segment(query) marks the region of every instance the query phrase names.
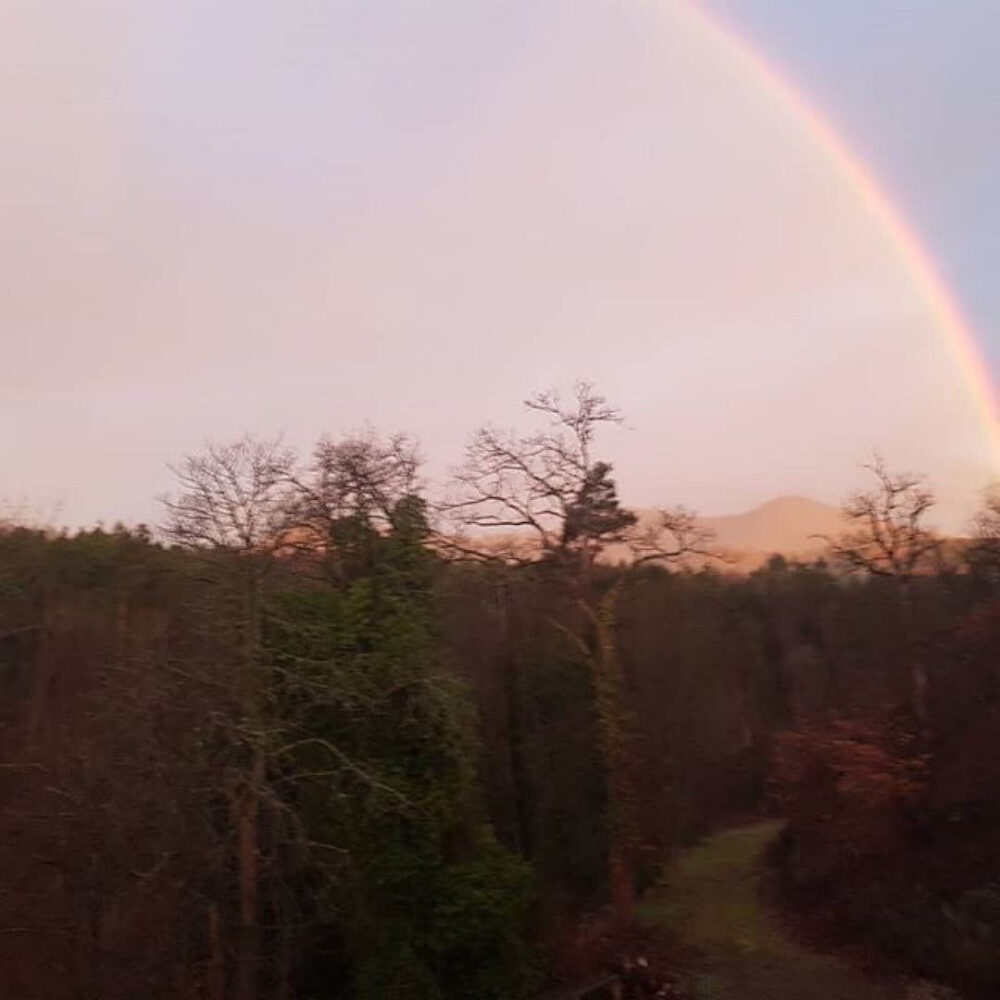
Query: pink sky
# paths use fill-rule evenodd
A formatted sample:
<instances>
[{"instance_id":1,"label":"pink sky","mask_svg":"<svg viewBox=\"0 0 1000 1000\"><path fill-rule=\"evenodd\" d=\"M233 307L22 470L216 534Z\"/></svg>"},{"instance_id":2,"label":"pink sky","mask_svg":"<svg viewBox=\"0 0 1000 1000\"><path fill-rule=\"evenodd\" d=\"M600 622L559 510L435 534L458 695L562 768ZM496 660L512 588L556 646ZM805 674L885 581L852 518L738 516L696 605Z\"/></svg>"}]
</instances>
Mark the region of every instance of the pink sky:
<instances>
[{"instance_id":1,"label":"pink sky","mask_svg":"<svg viewBox=\"0 0 1000 1000\"><path fill-rule=\"evenodd\" d=\"M0 315L10 344L0 376L1 497L59 508L69 523L156 518L155 496L170 484L165 465L211 438L283 432L293 444L364 424L420 437L433 474L443 475L476 424L516 422L519 400L534 389L583 377L595 381L629 418L605 440L625 498L639 506L683 501L710 514L738 510L782 492L835 500L859 481L858 466L878 445L892 464L927 472L956 525L999 469L967 387L916 280L838 170L767 91L692 22L646 3L599 0L535 4L442 3L429 12L391 3L329 5L311 0L96 2L84 11L46 1L8 4L0 17L0 117L6 126L0 192Z\"/></svg>"}]
</instances>

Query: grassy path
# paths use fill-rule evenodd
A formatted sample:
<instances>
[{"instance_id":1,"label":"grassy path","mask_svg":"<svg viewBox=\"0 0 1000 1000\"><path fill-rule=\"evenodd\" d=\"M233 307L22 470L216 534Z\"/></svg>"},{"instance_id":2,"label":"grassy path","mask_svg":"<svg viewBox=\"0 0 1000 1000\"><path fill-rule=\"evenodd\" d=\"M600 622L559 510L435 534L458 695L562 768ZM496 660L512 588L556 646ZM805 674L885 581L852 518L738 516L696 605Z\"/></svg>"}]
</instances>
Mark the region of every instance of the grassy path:
<instances>
[{"instance_id":1,"label":"grassy path","mask_svg":"<svg viewBox=\"0 0 1000 1000\"><path fill-rule=\"evenodd\" d=\"M792 939L759 897L760 853L781 827L771 821L722 831L680 855L665 877L662 888L650 894L641 906L640 919L650 926L664 929L679 943L688 992L698 1000L895 1000L908 993L900 984L877 983L838 957L813 951Z\"/></svg>"}]
</instances>

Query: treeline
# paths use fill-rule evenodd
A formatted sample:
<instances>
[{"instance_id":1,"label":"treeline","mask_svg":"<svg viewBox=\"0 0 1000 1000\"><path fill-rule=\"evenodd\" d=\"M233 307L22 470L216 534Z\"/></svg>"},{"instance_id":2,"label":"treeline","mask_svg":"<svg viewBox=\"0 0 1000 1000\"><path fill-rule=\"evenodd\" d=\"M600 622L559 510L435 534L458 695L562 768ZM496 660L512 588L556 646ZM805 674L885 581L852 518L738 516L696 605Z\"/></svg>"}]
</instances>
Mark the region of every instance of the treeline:
<instances>
[{"instance_id":1,"label":"treeline","mask_svg":"<svg viewBox=\"0 0 1000 1000\"><path fill-rule=\"evenodd\" d=\"M918 482L875 467L876 490L854 499L857 531L835 541L829 564L793 565L778 557L752 576L731 576L690 512L668 507L646 527L618 502L610 467L593 454L599 429L618 415L590 386L578 385L568 401L547 393L529 400L540 429L521 438L486 427L474 436L445 503L428 505L413 442L366 435L322 439L304 461L274 442L240 440L183 461L159 531L98 530L61 535L9 526L0 533L0 970L7 995L24 999L519 998L558 978L584 975L601 955L580 918L603 911L607 928L629 926L633 903L671 849L717 824L778 802L790 820L782 866L790 895L835 916L839 929L865 934L876 911L889 948L918 957L915 922L933 938L940 971L988 981L996 972L997 775L1000 506L986 506L976 544L947 560L921 520L931 501ZM628 565L606 566L600 554L611 543L631 547Z\"/></svg>"},{"instance_id":2,"label":"treeline","mask_svg":"<svg viewBox=\"0 0 1000 1000\"><path fill-rule=\"evenodd\" d=\"M473 723L466 695L438 664L434 603L438 560L427 550L424 505L412 487L413 455L400 443L371 439L322 442L302 480L277 446L244 441L186 461L168 531L179 545L165 547L124 531L52 539L16 529L3 535L5 699L4 703L3 972L9 995L40 998L175 997L508 997L524 993L533 969L524 934L531 888L529 867L496 842L476 790Z\"/></svg>"},{"instance_id":3,"label":"treeline","mask_svg":"<svg viewBox=\"0 0 1000 1000\"><path fill-rule=\"evenodd\" d=\"M846 614L832 647L816 656L814 673L831 693L774 740L770 774L772 799L789 824L773 855L785 896L820 934L864 948L880 963L952 982L968 996L995 997L1000 989L1000 492L990 493L961 559L943 556L940 541L920 524L933 499L914 477L893 476L877 465L877 489L854 498L846 508L858 527L834 544L834 552L866 575L855 581L828 580L835 597L820 604L839 616Z\"/></svg>"}]
</instances>

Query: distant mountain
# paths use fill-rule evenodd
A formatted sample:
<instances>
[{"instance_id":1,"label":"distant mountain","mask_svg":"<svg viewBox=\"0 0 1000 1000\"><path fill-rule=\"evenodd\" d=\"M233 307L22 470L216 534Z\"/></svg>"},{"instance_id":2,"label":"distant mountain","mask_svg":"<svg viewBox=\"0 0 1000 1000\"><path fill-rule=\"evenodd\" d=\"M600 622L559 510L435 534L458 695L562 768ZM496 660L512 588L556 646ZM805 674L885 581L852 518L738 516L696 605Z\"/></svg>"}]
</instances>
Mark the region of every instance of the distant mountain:
<instances>
[{"instance_id":1,"label":"distant mountain","mask_svg":"<svg viewBox=\"0 0 1000 1000\"><path fill-rule=\"evenodd\" d=\"M834 536L842 532L846 525L838 508L806 497L780 496L743 513L721 516L700 518L700 522L714 533L713 548L729 557L727 562L707 561L722 570L748 572L763 565L771 555L779 553L789 558L814 559L824 552L827 543L820 536ZM514 532L506 535L482 534L475 543L481 548L498 552L505 548L516 548L528 559L539 553L536 538L529 532ZM607 545L600 558L607 563L628 563L632 557L632 550L624 542ZM636 509L640 526L653 523L657 514L653 510ZM696 556L690 564L699 565L706 561Z\"/></svg>"},{"instance_id":2,"label":"distant mountain","mask_svg":"<svg viewBox=\"0 0 1000 1000\"><path fill-rule=\"evenodd\" d=\"M781 496L743 513L701 518L701 523L715 534L713 547L730 556L729 569L746 572L763 565L771 555L778 553L790 558L812 559L818 557L826 547L825 541L817 536L834 536L843 531L845 524L839 509L831 505L805 497ZM612 545L606 550L605 557L612 562L628 560L628 548L623 545ZM656 517L652 510L638 510L640 523L651 522ZM722 568L727 566L709 561Z\"/></svg>"},{"instance_id":3,"label":"distant mountain","mask_svg":"<svg viewBox=\"0 0 1000 1000\"><path fill-rule=\"evenodd\" d=\"M702 518L703 524L715 532L717 545L748 555L760 555L762 559L773 553L795 556L815 557L824 549L825 542L816 536L838 534L844 530L845 524L839 508L809 498L794 496L782 496L766 502L744 513L724 516Z\"/></svg>"}]
</instances>

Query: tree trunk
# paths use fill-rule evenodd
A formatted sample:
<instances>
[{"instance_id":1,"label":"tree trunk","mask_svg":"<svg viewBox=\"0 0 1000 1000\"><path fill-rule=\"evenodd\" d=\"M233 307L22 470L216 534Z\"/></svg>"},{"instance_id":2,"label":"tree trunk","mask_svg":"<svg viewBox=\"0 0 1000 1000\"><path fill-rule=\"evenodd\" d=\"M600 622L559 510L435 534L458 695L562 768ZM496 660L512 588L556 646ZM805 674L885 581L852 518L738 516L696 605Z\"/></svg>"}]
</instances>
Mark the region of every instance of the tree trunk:
<instances>
[{"instance_id":1,"label":"tree trunk","mask_svg":"<svg viewBox=\"0 0 1000 1000\"><path fill-rule=\"evenodd\" d=\"M623 702L621 672L615 635L617 603L624 583L621 577L602 599L596 614L592 616L597 632L597 649L594 657L596 698L608 790L609 882L615 923L620 927L631 927L634 914L634 874L632 869L636 843L635 801L632 786L628 746L628 714Z\"/></svg>"},{"instance_id":2,"label":"tree trunk","mask_svg":"<svg viewBox=\"0 0 1000 1000\"><path fill-rule=\"evenodd\" d=\"M275 996L276 1000L291 1000L292 996L291 985L291 930L287 924L281 928L279 939Z\"/></svg>"},{"instance_id":3,"label":"tree trunk","mask_svg":"<svg viewBox=\"0 0 1000 1000\"><path fill-rule=\"evenodd\" d=\"M609 868L611 887L612 911L615 925L620 928L630 928L634 918L634 877L628 860L619 850L617 845L612 844L609 853Z\"/></svg>"},{"instance_id":4,"label":"tree trunk","mask_svg":"<svg viewBox=\"0 0 1000 1000\"><path fill-rule=\"evenodd\" d=\"M237 1000L257 1000L259 968L259 931L257 920L259 885L259 833L260 791L265 775L265 761L263 749L258 745L254 749L247 788L237 801L237 824L240 913L236 993ZM261 712L261 682L259 663L263 582L259 567L251 563L251 572L244 584L244 656L245 714L252 723L257 723Z\"/></svg>"},{"instance_id":5,"label":"tree trunk","mask_svg":"<svg viewBox=\"0 0 1000 1000\"><path fill-rule=\"evenodd\" d=\"M238 839L240 906L240 923L238 949L237 1000L256 1000L258 980L259 946L259 930L257 924L258 892L258 848L259 786L263 778L264 764L263 754L257 749L252 767L250 786L238 807L237 831Z\"/></svg>"},{"instance_id":6,"label":"tree trunk","mask_svg":"<svg viewBox=\"0 0 1000 1000\"><path fill-rule=\"evenodd\" d=\"M917 617L912 580L906 579L901 584L902 615L909 659L910 687L910 697L911 707L918 729L918 737L923 741L927 735L927 708L926 697L928 678L923 646L917 636Z\"/></svg>"},{"instance_id":7,"label":"tree trunk","mask_svg":"<svg viewBox=\"0 0 1000 1000\"><path fill-rule=\"evenodd\" d=\"M215 904L211 904L208 909L208 933L210 953L210 961L207 978L207 1000L225 1000L225 966L218 909Z\"/></svg>"},{"instance_id":8,"label":"tree trunk","mask_svg":"<svg viewBox=\"0 0 1000 1000\"><path fill-rule=\"evenodd\" d=\"M511 642L510 618L512 614L510 592L507 583L500 583L497 590L496 602L501 621L499 643L502 653L502 670L504 703L506 781L512 804L511 812L504 811L507 816L506 824L515 852L527 858L532 858L533 841L529 803L528 775L524 752L524 704L521 666Z\"/></svg>"}]
</instances>

